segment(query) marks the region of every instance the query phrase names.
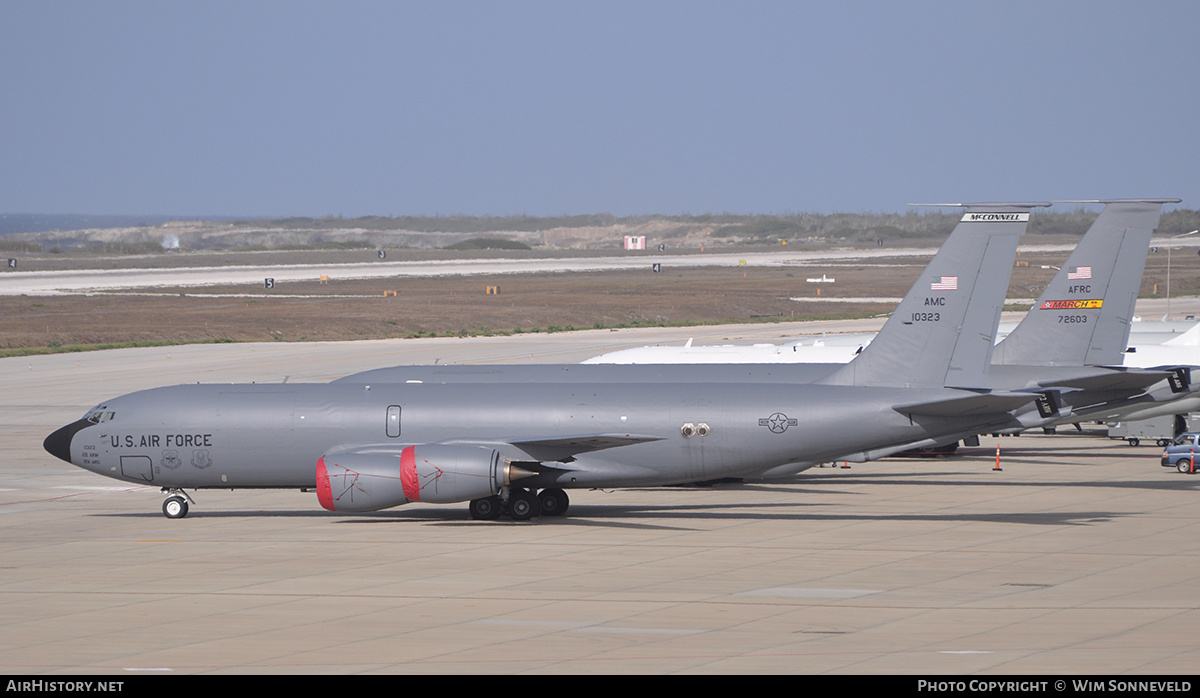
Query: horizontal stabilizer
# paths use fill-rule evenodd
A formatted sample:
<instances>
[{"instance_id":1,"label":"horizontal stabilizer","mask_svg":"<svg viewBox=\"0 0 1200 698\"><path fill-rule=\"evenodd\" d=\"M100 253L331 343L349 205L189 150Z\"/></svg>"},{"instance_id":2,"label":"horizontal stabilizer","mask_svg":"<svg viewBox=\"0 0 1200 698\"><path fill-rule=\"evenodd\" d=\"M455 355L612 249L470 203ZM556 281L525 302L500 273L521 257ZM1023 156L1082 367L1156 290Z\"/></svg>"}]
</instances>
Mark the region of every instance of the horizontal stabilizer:
<instances>
[{"instance_id":1,"label":"horizontal stabilizer","mask_svg":"<svg viewBox=\"0 0 1200 698\"><path fill-rule=\"evenodd\" d=\"M1039 398L1040 393L1030 392L995 391L986 393L966 394L960 396L923 402L894 405L892 409L902 414L942 417L950 417L986 415L1006 413L1032 403Z\"/></svg>"},{"instance_id":2,"label":"horizontal stabilizer","mask_svg":"<svg viewBox=\"0 0 1200 698\"><path fill-rule=\"evenodd\" d=\"M1114 367L1110 372L1064 379L1040 381L1038 385L1042 387L1067 388L1096 391L1140 391L1171 377L1172 372L1168 370L1138 369L1123 369Z\"/></svg>"}]
</instances>

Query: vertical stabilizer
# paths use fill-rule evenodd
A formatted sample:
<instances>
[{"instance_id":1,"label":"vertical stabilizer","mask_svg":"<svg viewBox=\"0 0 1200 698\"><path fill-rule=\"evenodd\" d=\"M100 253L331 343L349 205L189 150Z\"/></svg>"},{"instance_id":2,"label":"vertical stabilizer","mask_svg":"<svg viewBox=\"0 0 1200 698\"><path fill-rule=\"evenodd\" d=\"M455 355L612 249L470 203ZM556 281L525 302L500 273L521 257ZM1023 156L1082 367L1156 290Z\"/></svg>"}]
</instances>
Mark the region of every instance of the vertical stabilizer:
<instances>
[{"instance_id":1,"label":"vertical stabilizer","mask_svg":"<svg viewBox=\"0 0 1200 698\"><path fill-rule=\"evenodd\" d=\"M1142 200L1113 200L1077 203L1106 203L1104 209L1021 323L995 349L993 363L1008 365L1053 366L1121 365L1126 347L1152 232L1158 224L1163 203L1177 203L1178 199L1146 199Z\"/></svg>"},{"instance_id":2,"label":"vertical stabilizer","mask_svg":"<svg viewBox=\"0 0 1200 698\"><path fill-rule=\"evenodd\" d=\"M957 226L873 341L856 359L820 382L833 384L910 387L982 387L992 354L996 329L1007 291L1018 239L1027 228L1030 208L1050 205L1046 203L1010 203L1002 204L968 204Z\"/></svg>"}]
</instances>

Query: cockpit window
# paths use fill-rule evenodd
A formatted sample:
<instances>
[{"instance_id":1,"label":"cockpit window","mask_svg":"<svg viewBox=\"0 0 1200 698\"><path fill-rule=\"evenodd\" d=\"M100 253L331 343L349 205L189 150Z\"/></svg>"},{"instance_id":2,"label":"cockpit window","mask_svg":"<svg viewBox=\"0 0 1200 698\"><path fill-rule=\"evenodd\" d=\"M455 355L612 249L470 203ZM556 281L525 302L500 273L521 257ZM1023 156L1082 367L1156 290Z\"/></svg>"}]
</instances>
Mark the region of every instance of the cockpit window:
<instances>
[{"instance_id":1,"label":"cockpit window","mask_svg":"<svg viewBox=\"0 0 1200 698\"><path fill-rule=\"evenodd\" d=\"M111 411L97 411L89 414L86 418L87 421L94 423L101 423L109 421L115 416L115 413Z\"/></svg>"}]
</instances>

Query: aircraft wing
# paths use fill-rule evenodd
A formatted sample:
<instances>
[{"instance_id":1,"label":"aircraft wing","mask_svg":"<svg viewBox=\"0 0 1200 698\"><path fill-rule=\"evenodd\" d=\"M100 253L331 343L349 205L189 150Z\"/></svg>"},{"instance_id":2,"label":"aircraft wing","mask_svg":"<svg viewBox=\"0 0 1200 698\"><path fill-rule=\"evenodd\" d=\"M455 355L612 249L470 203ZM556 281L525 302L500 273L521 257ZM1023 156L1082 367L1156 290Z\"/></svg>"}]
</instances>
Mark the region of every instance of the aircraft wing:
<instances>
[{"instance_id":1,"label":"aircraft wing","mask_svg":"<svg viewBox=\"0 0 1200 698\"><path fill-rule=\"evenodd\" d=\"M454 440L453 444L487 445L509 457L516 455L535 461L547 461L570 462L575 455L612 448L660 440L664 437L636 434L583 434L570 436L549 438L525 437L510 439L500 442L484 442L468 440ZM513 454L514 448L520 454Z\"/></svg>"},{"instance_id":2,"label":"aircraft wing","mask_svg":"<svg viewBox=\"0 0 1200 698\"><path fill-rule=\"evenodd\" d=\"M1041 394L1033 392L1007 391L994 391L992 392L976 393L927 401L894 405L892 409L902 414L944 417L990 415L1007 413L1038 400Z\"/></svg>"}]
</instances>

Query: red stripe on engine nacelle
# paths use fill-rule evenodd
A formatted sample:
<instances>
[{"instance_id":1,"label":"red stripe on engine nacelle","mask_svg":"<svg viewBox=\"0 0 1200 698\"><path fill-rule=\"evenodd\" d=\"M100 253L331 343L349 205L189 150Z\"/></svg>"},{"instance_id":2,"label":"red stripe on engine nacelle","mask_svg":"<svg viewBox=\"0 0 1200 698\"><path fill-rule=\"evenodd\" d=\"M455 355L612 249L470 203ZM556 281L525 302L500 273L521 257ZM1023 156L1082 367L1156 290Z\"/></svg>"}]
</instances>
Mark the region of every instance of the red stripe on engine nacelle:
<instances>
[{"instance_id":1,"label":"red stripe on engine nacelle","mask_svg":"<svg viewBox=\"0 0 1200 698\"><path fill-rule=\"evenodd\" d=\"M402 450L400 462L400 478L405 497L412 502L419 502L420 489L418 475L416 469L415 446L408 446Z\"/></svg>"},{"instance_id":2,"label":"red stripe on engine nacelle","mask_svg":"<svg viewBox=\"0 0 1200 698\"><path fill-rule=\"evenodd\" d=\"M336 511L336 506L332 496L331 486L323 455L318 461L316 472L316 485L318 500L322 507L330 511Z\"/></svg>"}]
</instances>

